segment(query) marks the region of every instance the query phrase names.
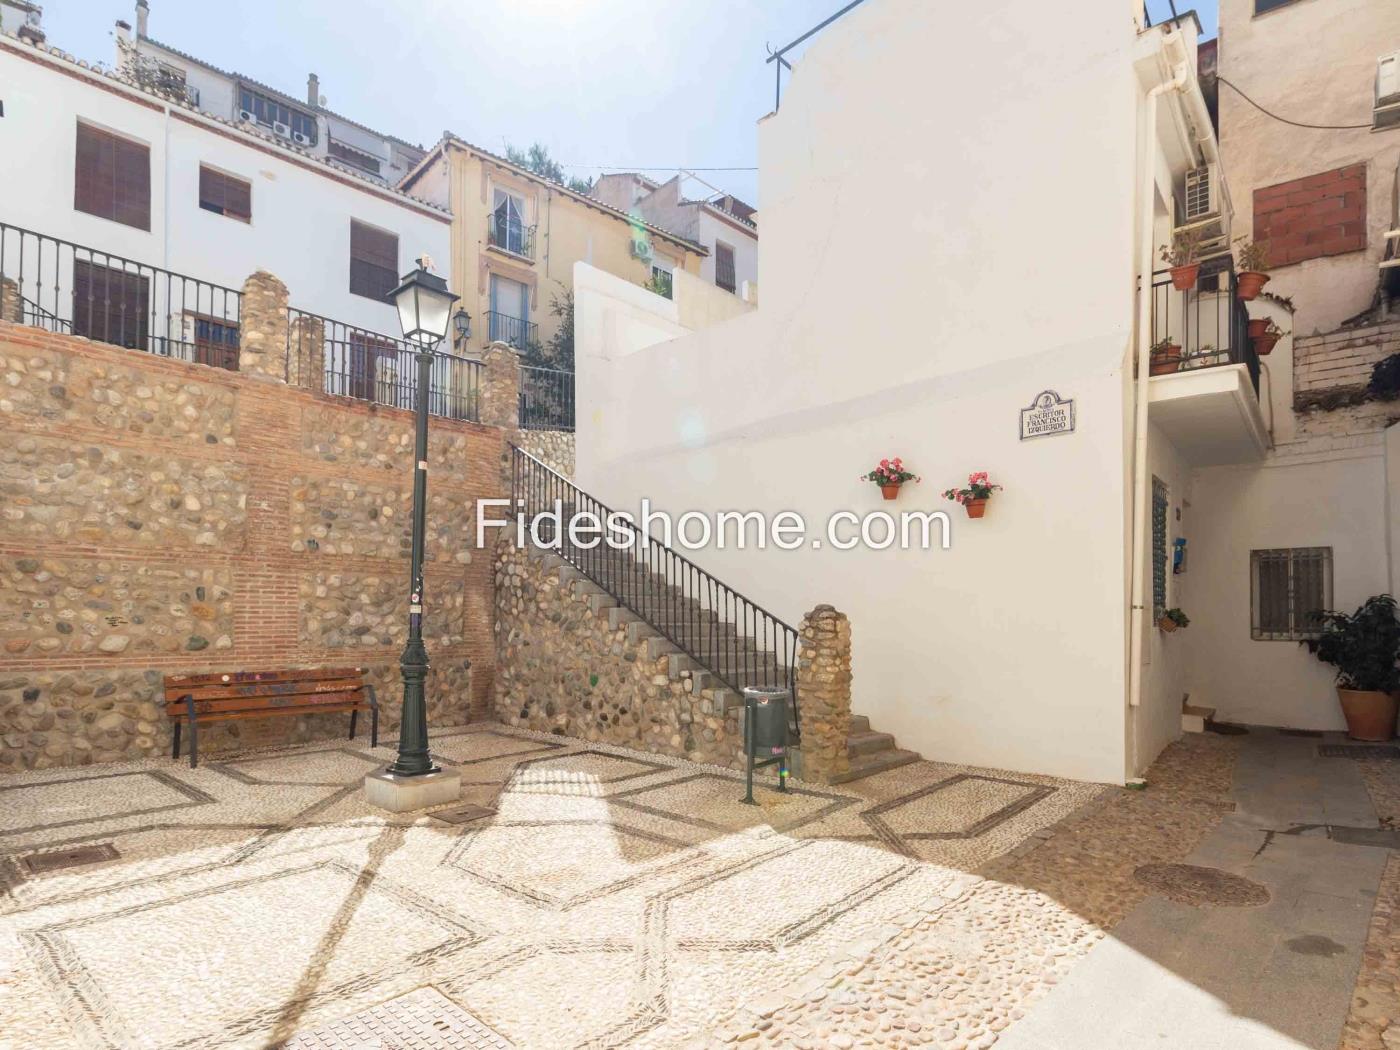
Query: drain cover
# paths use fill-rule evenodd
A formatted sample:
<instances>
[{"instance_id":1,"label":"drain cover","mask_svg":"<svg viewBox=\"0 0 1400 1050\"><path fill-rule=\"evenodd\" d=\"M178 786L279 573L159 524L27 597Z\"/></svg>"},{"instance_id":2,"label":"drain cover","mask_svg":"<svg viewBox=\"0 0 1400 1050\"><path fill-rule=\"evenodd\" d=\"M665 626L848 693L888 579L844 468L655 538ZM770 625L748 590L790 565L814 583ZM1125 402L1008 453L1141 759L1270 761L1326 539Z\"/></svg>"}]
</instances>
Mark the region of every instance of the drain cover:
<instances>
[{"instance_id":1,"label":"drain cover","mask_svg":"<svg viewBox=\"0 0 1400 1050\"><path fill-rule=\"evenodd\" d=\"M1347 758L1361 760L1400 760L1400 747L1388 745L1323 744L1318 747L1319 757Z\"/></svg>"},{"instance_id":2,"label":"drain cover","mask_svg":"<svg viewBox=\"0 0 1400 1050\"><path fill-rule=\"evenodd\" d=\"M41 874L103 862L118 858L120 854L112 843L100 843L78 847L68 850L47 852L32 854L21 858L20 863L29 874Z\"/></svg>"},{"instance_id":3,"label":"drain cover","mask_svg":"<svg viewBox=\"0 0 1400 1050\"><path fill-rule=\"evenodd\" d=\"M1269 902L1270 894L1264 886L1258 883L1216 868L1184 864L1159 863L1140 866L1133 872L1137 881L1147 886L1157 893L1179 903L1197 906L1205 905L1226 906L1258 906Z\"/></svg>"},{"instance_id":4,"label":"drain cover","mask_svg":"<svg viewBox=\"0 0 1400 1050\"><path fill-rule=\"evenodd\" d=\"M511 1044L433 988L425 987L375 1006L353 1016L316 1029L295 1035L282 1045L281 1050L440 1050L510 1050Z\"/></svg>"},{"instance_id":5,"label":"drain cover","mask_svg":"<svg viewBox=\"0 0 1400 1050\"><path fill-rule=\"evenodd\" d=\"M494 815L495 811L487 807L474 804L464 804L459 806L434 812L429 815L433 818L451 824L463 824Z\"/></svg>"},{"instance_id":6,"label":"drain cover","mask_svg":"<svg viewBox=\"0 0 1400 1050\"><path fill-rule=\"evenodd\" d=\"M1281 735L1303 738L1321 738L1323 734L1322 731L1316 730L1289 728L1283 728L1279 730Z\"/></svg>"}]
</instances>

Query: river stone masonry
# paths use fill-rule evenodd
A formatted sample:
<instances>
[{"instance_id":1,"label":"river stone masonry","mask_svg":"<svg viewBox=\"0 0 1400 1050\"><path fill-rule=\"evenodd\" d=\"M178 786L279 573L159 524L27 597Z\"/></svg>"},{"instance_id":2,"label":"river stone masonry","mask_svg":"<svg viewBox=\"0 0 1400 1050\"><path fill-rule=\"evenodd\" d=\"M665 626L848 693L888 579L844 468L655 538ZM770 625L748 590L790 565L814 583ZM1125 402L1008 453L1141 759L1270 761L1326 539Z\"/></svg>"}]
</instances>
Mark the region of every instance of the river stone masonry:
<instances>
[{"instance_id":1,"label":"river stone masonry","mask_svg":"<svg viewBox=\"0 0 1400 1050\"><path fill-rule=\"evenodd\" d=\"M800 627L797 678L800 697L799 715L802 746L802 777L812 781L827 782L851 771L848 746L851 718L851 631L848 618L827 603L816 607L804 617Z\"/></svg>"},{"instance_id":2,"label":"river stone masonry","mask_svg":"<svg viewBox=\"0 0 1400 1050\"><path fill-rule=\"evenodd\" d=\"M497 669L494 700L496 715L504 724L596 742L615 744L732 768L743 766L739 709L724 701L733 692L710 682L709 674L691 670L690 660L553 554L532 548L517 548L503 537L496 554L496 631Z\"/></svg>"}]
</instances>

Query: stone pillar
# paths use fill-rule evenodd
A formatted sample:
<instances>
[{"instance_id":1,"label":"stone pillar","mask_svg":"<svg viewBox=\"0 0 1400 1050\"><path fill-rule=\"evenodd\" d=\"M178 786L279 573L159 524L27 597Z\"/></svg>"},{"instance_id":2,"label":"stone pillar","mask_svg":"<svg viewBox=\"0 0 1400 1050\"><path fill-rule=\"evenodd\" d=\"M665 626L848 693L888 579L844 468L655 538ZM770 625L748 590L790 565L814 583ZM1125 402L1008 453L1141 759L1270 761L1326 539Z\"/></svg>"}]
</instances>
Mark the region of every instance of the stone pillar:
<instances>
[{"instance_id":1,"label":"stone pillar","mask_svg":"<svg viewBox=\"0 0 1400 1050\"><path fill-rule=\"evenodd\" d=\"M14 323L22 323L23 318L21 298L18 285L13 279L6 277L0 277L0 321L6 321Z\"/></svg>"},{"instance_id":2,"label":"stone pillar","mask_svg":"<svg viewBox=\"0 0 1400 1050\"><path fill-rule=\"evenodd\" d=\"M800 627L797 678L802 774L804 780L829 783L832 776L849 771L847 747L851 712L851 636L848 618L830 605L824 604L816 607L804 617Z\"/></svg>"},{"instance_id":3,"label":"stone pillar","mask_svg":"<svg viewBox=\"0 0 1400 1050\"><path fill-rule=\"evenodd\" d=\"M278 278L260 269L243 283L240 322L239 372L285 383L288 379L288 289Z\"/></svg>"},{"instance_id":4,"label":"stone pillar","mask_svg":"<svg viewBox=\"0 0 1400 1050\"><path fill-rule=\"evenodd\" d=\"M519 426L519 397L520 365L518 352L506 343L497 341L489 344L483 352L479 394L480 411L479 415L481 423L514 431Z\"/></svg>"},{"instance_id":5,"label":"stone pillar","mask_svg":"<svg viewBox=\"0 0 1400 1050\"><path fill-rule=\"evenodd\" d=\"M299 314L290 322L287 357L287 383L317 393L324 391L324 324L319 318Z\"/></svg>"}]
</instances>

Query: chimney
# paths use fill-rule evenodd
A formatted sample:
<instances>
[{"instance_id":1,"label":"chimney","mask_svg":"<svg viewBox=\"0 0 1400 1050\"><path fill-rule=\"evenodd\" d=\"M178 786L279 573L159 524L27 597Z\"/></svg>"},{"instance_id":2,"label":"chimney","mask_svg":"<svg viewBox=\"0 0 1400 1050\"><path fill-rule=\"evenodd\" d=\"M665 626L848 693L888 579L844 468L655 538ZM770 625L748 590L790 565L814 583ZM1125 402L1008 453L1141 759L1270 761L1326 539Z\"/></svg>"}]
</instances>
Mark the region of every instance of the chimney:
<instances>
[{"instance_id":1,"label":"chimney","mask_svg":"<svg viewBox=\"0 0 1400 1050\"><path fill-rule=\"evenodd\" d=\"M115 24L117 39L125 43L130 43L131 35L131 27L129 23L123 20L118 20Z\"/></svg>"},{"instance_id":2,"label":"chimney","mask_svg":"<svg viewBox=\"0 0 1400 1050\"><path fill-rule=\"evenodd\" d=\"M137 0L136 7L136 33L138 39L147 38L149 7L147 0Z\"/></svg>"},{"instance_id":3,"label":"chimney","mask_svg":"<svg viewBox=\"0 0 1400 1050\"><path fill-rule=\"evenodd\" d=\"M307 100L309 105L313 107L318 107L320 94L319 87L319 77L314 73L308 74L307 93Z\"/></svg>"}]
</instances>

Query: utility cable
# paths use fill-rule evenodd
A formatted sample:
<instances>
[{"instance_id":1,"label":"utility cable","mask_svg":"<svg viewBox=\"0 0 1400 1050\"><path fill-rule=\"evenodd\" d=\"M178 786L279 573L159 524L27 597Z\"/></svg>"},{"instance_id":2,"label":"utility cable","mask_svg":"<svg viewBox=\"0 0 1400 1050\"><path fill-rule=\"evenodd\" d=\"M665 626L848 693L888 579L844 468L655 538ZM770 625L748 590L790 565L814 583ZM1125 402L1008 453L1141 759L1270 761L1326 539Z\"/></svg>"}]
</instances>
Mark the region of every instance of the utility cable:
<instances>
[{"instance_id":1,"label":"utility cable","mask_svg":"<svg viewBox=\"0 0 1400 1050\"><path fill-rule=\"evenodd\" d=\"M1336 125L1314 124L1295 121L1275 114L1256 102L1230 81L1217 73L1216 77L1217 81L1226 85L1252 106L1272 119L1300 128L1316 130L1351 130L1370 129L1374 126L1370 123L1347 125Z\"/></svg>"}]
</instances>

